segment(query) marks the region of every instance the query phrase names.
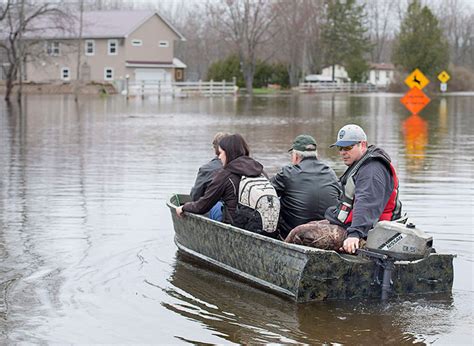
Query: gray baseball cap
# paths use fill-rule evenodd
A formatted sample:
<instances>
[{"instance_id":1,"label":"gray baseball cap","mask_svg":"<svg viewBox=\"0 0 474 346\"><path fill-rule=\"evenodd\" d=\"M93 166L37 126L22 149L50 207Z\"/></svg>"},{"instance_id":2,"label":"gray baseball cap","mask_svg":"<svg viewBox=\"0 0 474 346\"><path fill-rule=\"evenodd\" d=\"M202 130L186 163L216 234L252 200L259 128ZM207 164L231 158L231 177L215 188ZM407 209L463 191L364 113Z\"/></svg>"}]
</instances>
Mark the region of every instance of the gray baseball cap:
<instances>
[{"instance_id":1,"label":"gray baseball cap","mask_svg":"<svg viewBox=\"0 0 474 346\"><path fill-rule=\"evenodd\" d=\"M353 145L363 141L367 141L367 137L364 131L360 126L353 124L348 124L341 128L338 133L336 142L329 147L337 146L342 147Z\"/></svg>"}]
</instances>

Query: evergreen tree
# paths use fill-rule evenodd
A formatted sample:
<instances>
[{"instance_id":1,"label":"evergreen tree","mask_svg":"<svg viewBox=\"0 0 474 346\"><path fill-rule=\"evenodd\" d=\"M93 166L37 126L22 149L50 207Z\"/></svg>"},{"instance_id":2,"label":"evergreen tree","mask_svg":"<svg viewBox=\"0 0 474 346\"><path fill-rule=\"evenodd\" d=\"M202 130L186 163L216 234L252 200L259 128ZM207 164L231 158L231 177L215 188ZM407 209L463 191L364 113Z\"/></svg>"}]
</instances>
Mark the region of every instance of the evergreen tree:
<instances>
[{"instance_id":1,"label":"evergreen tree","mask_svg":"<svg viewBox=\"0 0 474 346\"><path fill-rule=\"evenodd\" d=\"M244 87L245 83L243 74L241 70L241 66L239 58L236 54L234 54L227 57L226 59L217 61L211 64L207 72L207 80L221 81L223 80L232 81L235 76L237 80L236 82L238 87Z\"/></svg>"},{"instance_id":2,"label":"evergreen tree","mask_svg":"<svg viewBox=\"0 0 474 346\"><path fill-rule=\"evenodd\" d=\"M358 5L355 0L347 0L345 1L335 0L328 2L326 20L322 28L322 39L324 51L324 59L326 64L333 67L337 64L345 66L349 76L352 81L363 81L365 77L368 66L364 58L365 53L369 51L370 45L367 35L367 30L364 25L365 18L364 5Z\"/></svg>"},{"instance_id":3,"label":"evergreen tree","mask_svg":"<svg viewBox=\"0 0 474 346\"><path fill-rule=\"evenodd\" d=\"M410 72L416 68L418 68L425 74L429 76L435 76L447 67L449 60L449 49L447 41L444 38L438 20L427 6L422 6L418 0L414 0L409 6L405 17L400 28L400 32L396 39L393 54L393 61L395 65L401 68L406 72Z\"/></svg>"},{"instance_id":4,"label":"evergreen tree","mask_svg":"<svg viewBox=\"0 0 474 346\"><path fill-rule=\"evenodd\" d=\"M244 76L242 72L241 65L239 58L235 53L222 60L219 60L211 64L207 72L207 80L222 81L222 80L231 81L236 77L237 86L242 87L246 87ZM289 76L285 65L279 63L269 64L258 59L256 62L255 72L253 82L253 87L258 88L265 87L269 84L278 84L284 87L289 87Z\"/></svg>"}]
</instances>

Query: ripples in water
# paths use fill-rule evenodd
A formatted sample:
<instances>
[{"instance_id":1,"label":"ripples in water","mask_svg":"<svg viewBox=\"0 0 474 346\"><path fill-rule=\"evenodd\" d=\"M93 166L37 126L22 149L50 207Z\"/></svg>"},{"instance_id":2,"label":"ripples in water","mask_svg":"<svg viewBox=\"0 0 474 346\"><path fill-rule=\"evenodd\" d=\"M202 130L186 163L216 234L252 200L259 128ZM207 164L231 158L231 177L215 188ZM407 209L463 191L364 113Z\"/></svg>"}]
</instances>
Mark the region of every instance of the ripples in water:
<instances>
[{"instance_id":1,"label":"ripples in water","mask_svg":"<svg viewBox=\"0 0 474 346\"><path fill-rule=\"evenodd\" d=\"M122 98L94 99L75 107L71 97L29 97L22 112L0 105L0 274L0 334L5 343L223 343L333 343L366 344L466 343L473 340L473 217L474 125L472 96L451 96L434 100L419 119L406 117L398 103L399 95L311 95L278 97L195 99L176 100L164 99L137 100L126 103ZM336 151L328 148L340 127L349 121L361 124L367 131L369 139L387 150L397 166L405 209L416 224L433 235L438 251L456 253L453 297L394 300L386 307L374 302L329 302L298 305L177 257L171 220L165 202L171 194L190 191L198 167L212 157L211 140L216 131L241 132L249 142L254 156L262 162L270 176L289 163L288 146L297 134L310 133L317 138L319 156L340 174L345 169Z\"/></svg>"}]
</instances>

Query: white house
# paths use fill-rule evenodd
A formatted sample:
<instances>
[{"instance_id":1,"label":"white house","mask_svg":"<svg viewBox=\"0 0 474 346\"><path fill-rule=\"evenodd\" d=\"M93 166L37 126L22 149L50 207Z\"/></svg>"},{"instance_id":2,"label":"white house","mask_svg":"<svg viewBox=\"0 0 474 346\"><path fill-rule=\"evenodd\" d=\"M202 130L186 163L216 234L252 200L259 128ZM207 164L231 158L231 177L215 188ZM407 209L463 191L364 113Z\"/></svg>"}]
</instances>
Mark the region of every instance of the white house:
<instances>
[{"instance_id":1,"label":"white house","mask_svg":"<svg viewBox=\"0 0 474 346\"><path fill-rule=\"evenodd\" d=\"M394 80L394 75L395 69L393 64L389 63L371 63L370 66L368 83L370 83L379 87L385 88L389 86Z\"/></svg>"},{"instance_id":2,"label":"white house","mask_svg":"<svg viewBox=\"0 0 474 346\"><path fill-rule=\"evenodd\" d=\"M334 68L335 68L334 75L335 81L340 82L345 82L350 81L348 74L344 66L339 65L335 65ZM327 66L322 69L321 75L324 77L328 77L332 79L333 73L333 66Z\"/></svg>"},{"instance_id":3,"label":"white house","mask_svg":"<svg viewBox=\"0 0 474 346\"><path fill-rule=\"evenodd\" d=\"M310 74L305 76L305 82L316 83L332 83L332 77L323 76L318 74Z\"/></svg>"}]
</instances>

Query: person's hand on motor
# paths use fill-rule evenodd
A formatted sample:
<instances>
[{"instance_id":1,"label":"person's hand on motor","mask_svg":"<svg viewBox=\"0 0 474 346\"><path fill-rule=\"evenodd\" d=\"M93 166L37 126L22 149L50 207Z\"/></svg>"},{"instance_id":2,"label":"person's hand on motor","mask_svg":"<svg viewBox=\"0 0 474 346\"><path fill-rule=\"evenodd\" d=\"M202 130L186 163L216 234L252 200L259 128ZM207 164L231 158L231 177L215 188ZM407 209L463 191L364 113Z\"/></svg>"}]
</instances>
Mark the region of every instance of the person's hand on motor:
<instances>
[{"instance_id":1,"label":"person's hand on motor","mask_svg":"<svg viewBox=\"0 0 474 346\"><path fill-rule=\"evenodd\" d=\"M339 250L343 251L342 250L348 253L353 254L355 253L358 248L359 250L359 243L360 239L356 237L348 237L344 242L342 248Z\"/></svg>"}]
</instances>

